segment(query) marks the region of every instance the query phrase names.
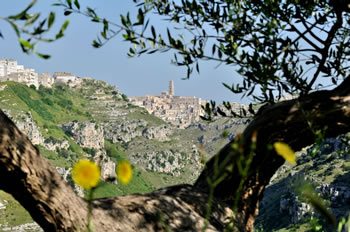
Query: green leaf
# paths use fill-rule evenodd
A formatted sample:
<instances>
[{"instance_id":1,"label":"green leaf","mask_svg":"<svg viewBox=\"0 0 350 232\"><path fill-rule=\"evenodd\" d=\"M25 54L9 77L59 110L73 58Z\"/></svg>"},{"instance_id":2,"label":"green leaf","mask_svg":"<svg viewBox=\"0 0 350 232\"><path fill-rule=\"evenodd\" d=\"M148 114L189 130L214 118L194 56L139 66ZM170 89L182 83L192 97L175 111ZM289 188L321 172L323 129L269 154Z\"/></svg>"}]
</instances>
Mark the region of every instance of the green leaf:
<instances>
[{"instance_id":1,"label":"green leaf","mask_svg":"<svg viewBox=\"0 0 350 232\"><path fill-rule=\"evenodd\" d=\"M143 25L144 21L144 14L141 8L139 8L137 17L138 21L138 22L133 25Z\"/></svg>"},{"instance_id":2,"label":"green leaf","mask_svg":"<svg viewBox=\"0 0 350 232\"><path fill-rule=\"evenodd\" d=\"M63 24L60 30L63 32L66 30L69 24L69 20L66 20Z\"/></svg>"},{"instance_id":3,"label":"green leaf","mask_svg":"<svg viewBox=\"0 0 350 232\"><path fill-rule=\"evenodd\" d=\"M48 28L52 28L51 27L53 24L55 20L55 13L54 12L50 12L48 19Z\"/></svg>"},{"instance_id":4,"label":"green leaf","mask_svg":"<svg viewBox=\"0 0 350 232\"><path fill-rule=\"evenodd\" d=\"M63 37L64 35L64 34L60 32L56 34L55 39L57 40Z\"/></svg>"},{"instance_id":5,"label":"green leaf","mask_svg":"<svg viewBox=\"0 0 350 232\"><path fill-rule=\"evenodd\" d=\"M156 32L154 27L152 25L151 27L151 31L154 41L156 38Z\"/></svg>"},{"instance_id":6,"label":"green leaf","mask_svg":"<svg viewBox=\"0 0 350 232\"><path fill-rule=\"evenodd\" d=\"M64 6L62 7L66 6L62 3L55 3L51 5L54 6Z\"/></svg>"},{"instance_id":7,"label":"green leaf","mask_svg":"<svg viewBox=\"0 0 350 232\"><path fill-rule=\"evenodd\" d=\"M40 22L39 26L35 28L33 33L31 34L34 35L40 35L46 31L44 28L45 22L46 24L46 19L44 19L44 20Z\"/></svg>"},{"instance_id":8,"label":"green leaf","mask_svg":"<svg viewBox=\"0 0 350 232\"><path fill-rule=\"evenodd\" d=\"M167 33L169 42L172 46L176 45L174 44L175 42L171 34L169 29L167 27Z\"/></svg>"},{"instance_id":9,"label":"green leaf","mask_svg":"<svg viewBox=\"0 0 350 232\"><path fill-rule=\"evenodd\" d=\"M11 16L7 17L10 19L19 20L27 20L29 17L30 16L26 13L36 4L37 0L33 0L23 11L16 15Z\"/></svg>"},{"instance_id":10,"label":"green leaf","mask_svg":"<svg viewBox=\"0 0 350 232\"><path fill-rule=\"evenodd\" d=\"M72 9L72 1L70 0L66 0L66 2L70 9L71 7Z\"/></svg>"},{"instance_id":11,"label":"green leaf","mask_svg":"<svg viewBox=\"0 0 350 232\"><path fill-rule=\"evenodd\" d=\"M148 19L143 27L141 34L143 35L148 26L149 22L149 19Z\"/></svg>"},{"instance_id":12,"label":"green leaf","mask_svg":"<svg viewBox=\"0 0 350 232\"><path fill-rule=\"evenodd\" d=\"M39 53L36 53L37 56L43 59L48 59L52 56L51 55Z\"/></svg>"},{"instance_id":13,"label":"green leaf","mask_svg":"<svg viewBox=\"0 0 350 232\"><path fill-rule=\"evenodd\" d=\"M74 0L74 5L78 8L76 9L80 9L80 5L78 0Z\"/></svg>"},{"instance_id":14,"label":"green leaf","mask_svg":"<svg viewBox=\"0 0 350 232\"><path fill-rule=\"evenodd\" d=\"M18 40L21 46L23 51L26 52L29 50L33 49L33 46L29 41L22 38L19 38Z\"/></svg>"},{"instance_id":15,"label":"green leaf","mask_svg":"<svg viewBox=\"0 0 350 232\"><path fill-rule=\"evenodd\" d=\"M67 28L69 24L69 20L66 20L62 25L59 32L56 34L56 39L62 38L64 36L64 32Z\"/></svg>"},{"instance_id":16,"label":"green leaf","mask_svg":"<svg viewBox=\"0 0 350 232\"><path fill-rule=\"evenodd\" d=\"M103 31L100 33L103 39L107 39L107 36L106 31Z\"/></svg>"},{"instance_id":17,"label":"green leaf","mask_svg":"<svg viewBox=\"0 0 350 232\"><path fill-rule=\"evenodd\" d=\"M87 8L87 12L86 12L90 17L94 18L98 18L97 14L95 12L92 8L88 7Z\"/></svg>"},{"instance_id":18,"label":"green leaf","mask_svg":"<svg viewBox=\"0 0 350 232\"><path fill-rule=\"evenodd\" d=\"M20 32L17 25L11 21L7 21L9 22L11 26L14 30L16 33L17 37L20 37Z\"/></svg>"},{"instance_id":19,"label":"green leaf","mask_svg":"<svg viewBox=\"0 0 350 232\"><path fill-rule=\"evenodd\" d=\"M121 22L124 27L127 27L126 22L126 18L122 15L120 15L121 19Z\"/></svg>"},{"instance_id":20,"label":"green leaf","mask_svg":"<svg viewBox=\"0 0 350 232\"><path fill-rule=\"evenodd\" d=\"M96 48L100 48L101 46L101 45L98 41L94 40L93 39L92 46Z\"/></svg>"},{"instance_id":21,"label":"green leaf","mask_svg":"<svg viewBox=\"0 0 350 232\"><path fill-rule=\"evenodd\" d=\"M122 36L125 40L129 40L129 34L123 34Z\"/></svg>"},{"instance_id":22,"label":"green leaf","mask_svg":"<svg viewBox=\"0 0 350 232\"><path fill-rule=\"evenodd\" d=\"M63 12L65 13L64 14L65 16L69 16L72 12L73 11L67 10Z\"/></svg>"},{"instance_id":23,"label":"green leaf","mask_svg":"<svg viewBox=\"0 0 350 232\"><path fill-rule=\"evenodd\" d=\"M101 32L101 35L104 36L102 37L106 39L107 37L107 32L109 28L109 24L107 20L105 19L103 19L103 32Z\"/></svg>"},{"instance_id":24,"label":"green leaf","mask_svg":"<svg viewBox=\"0 0 350 232\"><path fill-rule=\"evenodd\" d=\"M25 26L27 26L31 25L40 17L40 13L37 13L33 15L26 21Z\"/></svg>"},{"instance_id":25,"label":"green leaf","mask_svg":"<svg viewBox=\"0 0 350 232\"><path fill-rule=\"evenodd\" d=\"M199 75L200 72L199 63L197 61L196 63L196 70Z\"/></svg>"}]
</instances>

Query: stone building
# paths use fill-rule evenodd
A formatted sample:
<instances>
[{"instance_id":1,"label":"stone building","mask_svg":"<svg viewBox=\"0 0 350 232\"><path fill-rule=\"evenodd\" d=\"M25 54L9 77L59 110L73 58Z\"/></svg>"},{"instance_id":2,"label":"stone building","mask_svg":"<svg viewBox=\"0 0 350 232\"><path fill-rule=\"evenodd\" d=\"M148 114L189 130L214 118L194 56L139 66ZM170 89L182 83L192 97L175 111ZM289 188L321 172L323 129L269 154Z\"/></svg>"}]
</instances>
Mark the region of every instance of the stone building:
<instances>
[{"instance_id":1,"label":"stone building","mask_svg":"<svg viewBox=\"0 0 350 232\"><path fill-rule=\"evenodd\" d=\"M38 74L36 73L34 69L27 69L22 65L18 65L18 64L16 60L8 59L0 59L0 81L13 81L23 83L29 86L33 85L37 88L39 87Z\"/></svg>"},{"instance_id":2,"label":"stone building","mask_svg":"<svg viewBox=\"0 0 350 232\"><path fill-rule=\"evenodd\" d=\"M54 79L50 73L42 73L41 75L40 73L38 77L39 85L41 85L45 87L50 88L52 87L54 83Z\"/></svg>"},{"instance_id":3,"label":"stone building","mask_svg":"<svg viewBox=\"0 0 350 232\"><path fill-rule=\"evenodd\" d=\"M67 72L55 72L53 75L53 76L55 83L60 83L65 84L71 87L75 87L80 85L82 81L79 77L76 76L71 73Z\"/></svg>"},{"instance_id":4,"label":"stone building","mask_svg":"<svg viewBox=\"0 0 350 232\"><path fill-rule=\"evenodd\" d=\"M169 93L168 91L169 96L174 96L174 84L173 80L170 80L169 85Z\"/></svg>"},{"instance_id":5,"label":"stone building","mask_svg":"<svg viewBox=\"0 0 350 232\"><path fill-rule=\"evenodd\" d=\"M39 87L38 75L35 71L34 69L25 69L21 70L17 71L19 72L14 72L6 75L6 76L2 78L2 81L12 81L26 84L28 86L34 85L36 89L37 88Z\"/></svg>"},{"instance_id":6,"label":"stone building","mask_svg":"<svg viewBox=\"0 0 350 232\"><path fill-rule=\"evenodd\" d=\"M18 69L18 65L16 60L8 59L0 59L0 78L3 77L4 77L9 74L17 72ZM20 66L19 69L23 69L23 66Z\"/></svg>"},{"instance_id":7,"label":"stone building","mask_svg":"<svg viewBox=\"0 0 350 232\"><path fill-rule=\"evenodd\" d=\"M205 102L199 98L195 97L174 96L174 85L173 81L169 81L169 87L168 92L162 92L160 96L154 96L132 97L129 98L132 104L143 107L150 113L181 128L184 128L197 121L198 121L203 113L201 106Z\"/></svg>"},{"instance_id":8,"label":"stone building","mask_svg":"<svg viewBox=\"0 0 350 232\"><path fill-rule=\"evenodd\" d=\"M34 85L37 89L41 85L48 88L52 87L54 83L62 83L67 85L73 87L79 86L82 82L81 78L79 78L71 73L65 72L56 72L52 75L48 73L43 73L39 75L34 69L26 68L22 65L18 65L17 60L7 59L0 59L0 81L12 81L26 84L28 86Z\"/></svg>"}]
</instances>

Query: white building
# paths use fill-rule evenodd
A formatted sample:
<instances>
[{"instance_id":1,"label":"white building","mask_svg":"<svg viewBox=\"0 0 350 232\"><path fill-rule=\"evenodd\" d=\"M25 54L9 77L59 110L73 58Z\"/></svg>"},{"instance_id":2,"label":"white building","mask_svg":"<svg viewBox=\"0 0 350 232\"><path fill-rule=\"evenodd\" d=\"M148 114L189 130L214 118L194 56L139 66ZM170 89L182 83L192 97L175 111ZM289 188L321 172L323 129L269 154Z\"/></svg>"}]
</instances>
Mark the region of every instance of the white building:
<instances>
[{"instance_id":1,"label":"white building","mask_svg":"<svg viewBox=\"0 0 350 232\"><path fill-rule=\"evenodd\" d=\"M6 74L7 75L8 75L12 73L16 73L17 71L17 61L13 60L7 60L6 69L7 67Z\"/></svg>"},{"instance_id":2,"label":"white building","mask_svg":"<svg viewBox=\"0 0 350 232\"><path fill-rule=\"evenodd\" d=\"M81 84L82 80L76 76L68 72L55 72L53 75L55 83L62 83L68 85L69 87L73 87L77 86Z\"/></svg>"},{"instance_id":3,"label":"white building","mask_svg":"<svg viewBox=\"0 0 350 232\"><path fill-rule=\"evenodd\" d=\"M5 64L4 66L1 62L0 64L0 81L1 79L1 78L5 76L6 72L6 69Z\"/></svg>"},{"instance_id":4,"label":"white building","mask_svg":"<svg viewBox=\"0 0 350 232\"><path fill-rule=\"evenodd\" d=\"M13 81L26 84L28 86L34 85L38 89L40 84L48 88L52 87L54 83L62 83L67 85L70 87L76 87L81 85L82 79L70 73L66 72L56 72L52 75L48 73L44 73L39 75L35 71L34 69L27 69L22 65L18 65L17 60L7 59L0 59L0 81Z\"/></svg>"},{"instance_id":5,"label":"white building","mask_svg":"<svg viewBox=\"0 0 350 232\"><path fill-rule=\"evenodd\" d=\"M18 72L11 73L5 76L3 80L6 81L13 81L26 84L27 86L31 86L32 85L36 87L34 88L38 89L39 86L38 75L35 71L34 69L25 69Z\"/></svg>"},{"instance_id":6,"label":"white building","mask_svg":"<svg viewBox=\"0 0 350 232\"><path fill-rule=\"evenodd\" d=\"M17 65L17 72L24 71L24 66L22 65Z\"/></svg>"},{"instance_id":7,"label":"white building","mask_svg":"<svg viewBox=\"0 0 350 232\"><path fill-rule=\"evenodd\" d=\"M5 76L9 74L17 72L17 61L10 59L1 59L0 62L0 78Z\"/></svg>"},{"instance_id":8,"label":"white building","mask_svg":"<svg viewBox=\"0 0 350 232\"><path fill-rule=\"evenodd\" d=\"M10 74L19 72L24 71L24 66L22 65L18 65L17 61L16 60L8 59L0 59L0 78Z\"/></svg>"},{"instance_id":9,"label":"white building","mask_svg":"<svg viewBox=\"0 0 350 232\"><path fill-rule=\"evenodd\" d=\"M16 60L8 59L0 59L0 81L13 81L23 83L29 86L33 85L37 88L39 87L38 76L34 69L25 69L23 65L18 65L17 61Z\"/></svg>"},{"instance_id":10,"label":"white building","mask_svg":"<svg viewBox=\"0 0 350 232\"><path fill-rule=\"evenodd\" d=\"M39 75L38 78L39 85L41 85L45 87L50 88L52 87L54 83L54 79L50 73L43 73Z\"/></svg>"}]
</instances>

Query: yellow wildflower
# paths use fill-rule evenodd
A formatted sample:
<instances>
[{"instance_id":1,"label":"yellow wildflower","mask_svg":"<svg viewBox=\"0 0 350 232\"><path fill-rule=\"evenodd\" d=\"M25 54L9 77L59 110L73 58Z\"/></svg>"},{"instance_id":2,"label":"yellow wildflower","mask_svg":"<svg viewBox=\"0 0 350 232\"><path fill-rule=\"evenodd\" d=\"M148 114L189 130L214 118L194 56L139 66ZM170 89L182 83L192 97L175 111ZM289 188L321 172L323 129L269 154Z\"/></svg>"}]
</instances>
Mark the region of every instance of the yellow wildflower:
<instances>
[{"instance_id":1,"label":"yellow wildflower","mask_svg":"<svg viewBox=\"0 0 350 232\"><path fill-rule=\"evenodd\" d=\"M117 177L119 182L125 185L129 183L131 181L133 172L132 169L130 162L125 160L126 161L120 161L118 165L117 166Z\"/></svg>"},{"instance_id":2,"label":"yellow wildflower","mask_svg":"<svg viewBox=\"0 0 350 232\"><path fill-rule=\"evenodd\" d=\"M74 166L72 170L72 177L75 183L87 190L92 189L90 188L96 187L99 182L100 178L100 170L96 163L86 159L82 159L77 162Z\"/></svg>"},{"instance_id":3,"label":"yellow wildflower","mask_svg":"<svg viewBox=\"0 0 350 232\"><path fill-rule=\"evenodd\" d=\"M285 160L293 165L296 165L296 157L294 152L290 147L288 144L281 142L275 142L273 145L278 155L282 156Z\"/></svg>"}]
</instances>

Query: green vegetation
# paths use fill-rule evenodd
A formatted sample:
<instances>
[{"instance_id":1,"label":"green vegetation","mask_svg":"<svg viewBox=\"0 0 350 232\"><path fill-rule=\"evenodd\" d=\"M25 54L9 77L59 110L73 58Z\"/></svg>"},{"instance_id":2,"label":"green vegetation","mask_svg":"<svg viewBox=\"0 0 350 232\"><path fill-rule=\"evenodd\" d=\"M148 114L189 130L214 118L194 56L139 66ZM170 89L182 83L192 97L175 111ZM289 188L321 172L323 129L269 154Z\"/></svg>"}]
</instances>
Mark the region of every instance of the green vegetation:
<instances>
[{"instance_id":1,"label":"green vegetation","mask_svg":"<svg viewBox=\"0 0 350 232\"><path fill-rule=\"evenodd\" d=\"M6 86L5 90L0 91L0 99L7 99L3 101L2 108L9 110L15 114L14 116L19 113L19 110L23 112L31 112L35 121L39 127L48 129L42 131L44 136L51 136L57 138L62 138L64 134L61 130L57 128L57 125L66 122L76 120L84 121L92 118L85 113L86 109L82 108L82 104L87 104L88 101L80 94L78 92L62 86L49 89L42 87L37 91L24 85L11 82L6 82L1 84Z\"/></svg>"},{"instance_id":2,"label":"green vegetation","mask_svg":"<svg viewBox=\"0 0 350 232\"><path fill-rule=\"evenodd\" d=\"M30 112L43 137L51 142L68 141L69 145L68 150L62 149L51 151L42 146L37 146L41 154L51 162L55 166L69 168L79 159L85 154L95 155L96 151L94 149L82 148L74 141L72 137L64 132L61 127L62 124L72 121L95 121L100 122L108 117L100 117L98 113L90 111L89 107L94 107L101 103L97 100L89 98L96 90L97 87L101 88L100 92L104 92L107 97L111 94L116 94L116 90L103 82L97 82L90 80L84 81L82 89L72 89L62 85L54 86L52 89L41 87L37 90L18 83L10 82L1 82L0 86L6 86L0 93L1 108L10 112L12 116L19 119L25 112ZM166 186L171 177L165 174L153 173L148 172L139 167L133 166L134 174L133 178L129 184L125 185L109 183L105 183L95 191L95 198L123 195L133 193L144 193L149 192L161 186ZM7 226L13 226L29 222L32 222L30 215L10 196L0 191L0 199L7 200L8 204L6 210L0 210L0 224L8 223ZM135 106L129 106L122 98L118 99L112 98L121 109L128 111L128 107L133 110L127 117L132 117L128 120L142 119L153 125L163 124L163 121L153 116L148 114L145 110ZM124 159L128 159L127 151L125 150L124 145L118 143L114 144L106 140L105 147L107 154L113 160L117 162ZM100 111L102 113L107 110L102 104Z\"/></svg>"},{"instance_id":3,"label":"green vegetation","mask_svg":"<svg viewBox=\"0 0 350 232\"><path fill-rule=\"evenodd\" d=\"M13 226L20 225L26 223L32 222L32 219L28 212L10 195L2 191L0 191L0 196L1 202L7 202L6 205L6 209L4 209L0 210L0 224L5 225L9 225Z\"/></svg>"},{"instance_id":4,"label":"green vegetation","mask_svg":"<svg viewBox=\"0 0 350 232\"><path fill-rule=\"evenodd\" d=\"M141 119L147 121L150 125L151 126L156 126L161 125L166 123L161 119L154 116L148 113L146 110L142 109L142 110L131 112L126 116L130 119L138 120ZM133 108L136 106L130 106Z\"/></svg>"},{"instance_id":5,"label":"green vegetation","mask_svg":"<svg viewBox=\"0 0 350 232\"><path fill-rule=\"evenodd\" d=\"M63 167L67 168L71 167L72 161L56 152L50 151L41 146L36 146L39 148L40 154L44 156L46 158L54 165L59 167Z\"/></svg>"},{"instance_id":6,"label":"green vegetation","mask_svg":"<svg viewBox=\"0 0 350 232\"><path fill-rule=\"evenodd\" d=\"M123 195L133 193L142 193L149 192L155 189L154 187L148 179L150 178L154 179L158 174L153 175L133 165L133 177L131 181L128 185L121 185L123 184L114 185L108 184L103 186L96 191L95 197L107 196L112 193L115 195ZM128 159L127 155L123 147L119 144L113 144L109 141L105 140L105 148L108 156L109 156L117 163L122 160ZM159 184L159 177L156 183Z\"/></svg>"},{"instance_id":7,"label":"green vegetation","mask_svg":"<svg viewBox=\"0 0 350 232\"><path fill-rule=\"evenodd\" d=\"M121 160L127 159L127 156L125 150L121 144L117 143L114 144L107 140L105 140L105 148L107 155L113 159L113 160L117 162Z\"/></svg>"},{"instance_id":8,"label":"green vegetation","mask_svg":"<svg viewBox=\"0 0 350 232\"><path fill-rule=\"evenodd\" d=\"M122 195L133 193L142 193L149 192L155 189L162 187L180 183L188 183L188 177L194 172L190 168L182 170L182 175L178 177L172 176L166 174L158 173L147 171L142 168L137 166L133 166L133 171L134 173L132 181L127 185L114 185L108 184L106 187L104 186L97 190L95 197L108 196L109 194ZM124 160L128 158L125 148L120 144L114 144L107 140L105 142L105 148L108 156L109 156L118 163L119 161ZM137 147L137 144L132 146Z\"/></svg>"}]
</instances>

